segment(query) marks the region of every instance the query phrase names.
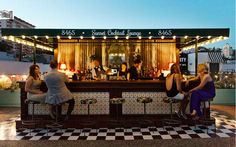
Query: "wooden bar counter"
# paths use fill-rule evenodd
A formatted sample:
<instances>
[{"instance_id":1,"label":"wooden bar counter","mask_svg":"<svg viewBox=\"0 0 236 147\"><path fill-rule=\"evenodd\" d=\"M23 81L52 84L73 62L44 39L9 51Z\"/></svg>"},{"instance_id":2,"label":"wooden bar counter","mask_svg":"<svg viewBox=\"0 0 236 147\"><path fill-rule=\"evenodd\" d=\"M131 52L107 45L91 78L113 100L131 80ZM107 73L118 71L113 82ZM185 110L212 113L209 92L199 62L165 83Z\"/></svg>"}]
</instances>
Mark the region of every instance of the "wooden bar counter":
<instances>
[{"instance_id":1,"label":"wooden bar counter","mask_svg":"<svg viewBox=\"0 0 236 147\"><path fill-rule=\"evenodd\" d=\"M79 121L88 118L87 113L87 106L80 103L80 100L88 98L93 98L97 99L97 103L90 106L91 118L95 121L97 121L98 127L106 127L108 121L109 123L109 119L113 119L117 117L127 120L131 118L139 119L143 119L144 108L142 103L138 103L137 100L138 97L149 97L153 99L153 102L146 105L147 118L154 120L170 113L169 104L163 103L163 98L166 97L165 90L165 80L148 80L126 81L94 81L73 81L66 83L69 90L73 93L75 101L75 106L71 116L67 121L63 122L65 127L73 127L78 128ZM16 126L17 128L22 127L21 122L22 120L26 120L31 118L32 110L32 106L24 103L24 102L27 97L27 95L24 89L26 83L22 81L23 82L19 82L21 90L21 119L17 121ZM40 125L42 125L51 120L48 114L48 104L36 104L35 107L35 111L34 113L36 118L42 119ZM125 103L121 105L120 103L118 106L118 110L116 106L109 103L110 98L125 98ZM64 104L62 108L62 114L66 114L65 113L67 109L67 104ZM42 90L46 92L48 90L44 82L42 85ZM174 104L173 110L178 108L178 104Z\"/></svg>"}]
</instances>

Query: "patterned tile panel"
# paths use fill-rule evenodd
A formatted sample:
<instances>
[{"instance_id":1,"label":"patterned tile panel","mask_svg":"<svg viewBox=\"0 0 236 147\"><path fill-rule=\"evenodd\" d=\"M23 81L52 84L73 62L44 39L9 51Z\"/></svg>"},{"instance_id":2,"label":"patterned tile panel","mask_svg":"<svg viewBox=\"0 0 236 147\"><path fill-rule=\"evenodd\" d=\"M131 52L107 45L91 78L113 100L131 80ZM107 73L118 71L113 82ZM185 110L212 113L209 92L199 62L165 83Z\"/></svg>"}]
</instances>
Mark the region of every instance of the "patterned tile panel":
<instances>
[{"instance_id":1,"label":"patterned tile panel","mask_svg":"<svg viewBox=\"0 0 236 147\"><path fill-rule=\"evenodd\" d=\"M75 105L72 115L75 114L86 114L87 116L87 105L84 105L80 104L80 100L89 98L93 98L97 99L97 103L95 104L90 105L90 114L109 114L109 93L107 92L77 92L73 93L75 100ZM35 105L35 115L48 115L48 105L46 104L39 104ZM68 104L63 104L62 109L62 113L65 114L67 110ZM28 113L31 114L32 114L32 105L29 105L28 108Z\"/></svg>"},{"instance_id":2,"label":"patterned tile panel","mask_svg":"<svg viewBox=\"0 0 236 147\"><path fill-rule=\"evenodd\" d=\"M147 114L170 114L170 106L168 103L164 103L163 100L164 97L166 97L166 93L164 92L123 92L122 94L122 98L125 98L126 101L125 102L123 105L123 114L143 114L144 112L144 104L142 103L138 103L137 100L138 97L149 97L153 99L153 102L146 104L146 110ZM179 104L180 103L175 103L177 104L173 104L173 110L178 110ZM187 114L189 112L189 108L187 108L186 110Z\"/></svg>"}]
</instances>

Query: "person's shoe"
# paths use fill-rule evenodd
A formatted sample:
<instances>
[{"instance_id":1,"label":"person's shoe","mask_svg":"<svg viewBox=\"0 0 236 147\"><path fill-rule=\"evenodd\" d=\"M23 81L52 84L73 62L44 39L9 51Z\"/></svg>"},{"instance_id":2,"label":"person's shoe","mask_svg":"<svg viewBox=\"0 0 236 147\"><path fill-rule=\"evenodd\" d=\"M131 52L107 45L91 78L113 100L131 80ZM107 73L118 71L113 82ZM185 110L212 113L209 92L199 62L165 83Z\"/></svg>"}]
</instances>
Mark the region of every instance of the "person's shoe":
<instances>
[{"instance_id":1,"label":"person's shoe","mask_svg":"<svg viewBox=\"0 0 236 147\"><path fill-rule=\"evenodd\" d=\"M196 115L197 116L193 116L192 119L192 120L197 121L201 118L200 117Z\"/></svg>"},{"instance_id":2,"label":"person's shoe","mask_svg":"<svg viewBox=\"0 0 236 147\"><path fill-rule=\"evenodd\" d=\"M29 99L25 99L24 103L28 103L29 101Z\"/></svg>"},{"instance_id":3,"label":"person's shoe","mask_svg":"<svg viewBox=\"0 0 236 147\"><path fill-rule=\"evenodd\" d=\"M197 111L195 110L193 110L193 111L190 115L193 117L197 115Z\"/></svg>"},{"instance_id":4,"label":"person's shoe","mask_svg":"<svg viewBox=\"0 0 236 147\"><path fill-rule=\"evenodd\" d=\"M187 119L189 118L184 114L186 113L181 112L180 114L182 118L186 120Z\"/></svg>"},{"instance_id":5,"label":"person's shoe","mask_svg":"<svg viewBox=\"0 0 236 147\"><path fill-rule=\"evenodd\" d=\"M55 115L54 117L53 113L49 113L49 114L51 118L51 119L55 119Z\"/></svg>"},{"instance_id":6,"label":"person's shoe","mask_svg":"<svg viewBox=\"0 0 236 147\"><path fill-rule=\"evenodd\" d=\"M67 114L64 119L64 121L67 121L69 118Z\"/></svg>"},{"instance_id":7,"label":"person's shoe","mask_svg":"<svg viewBox=\"0 0 236 147\"><path fill-rule=\"evenodd\" d=\"M181 118L181 116L180 111L175 111L175 114L179 117L177 118Z\"/></svg>"}]
</instances>

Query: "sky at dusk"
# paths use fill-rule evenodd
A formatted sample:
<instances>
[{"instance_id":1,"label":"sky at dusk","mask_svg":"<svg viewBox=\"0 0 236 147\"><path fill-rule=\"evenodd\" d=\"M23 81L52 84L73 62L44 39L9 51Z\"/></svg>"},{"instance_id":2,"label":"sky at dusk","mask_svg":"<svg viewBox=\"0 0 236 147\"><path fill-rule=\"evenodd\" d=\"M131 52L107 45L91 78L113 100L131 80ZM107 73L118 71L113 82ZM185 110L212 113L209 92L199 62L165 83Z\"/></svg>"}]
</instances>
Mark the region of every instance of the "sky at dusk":
<instances>
[{"instance_id":1,"label":"sky at dusk","mask_svg":"<svg viewBox=\"0 0 236 147\"><path fill-rule=\"evenodd\" d=\"M14 15L36 26L36 28L62 28L85 29L148 29L171 28L230 28L230 35L229 39L212 45L212 46L221 47L226 43L229 43L235 50L235 0L36 0L0 0L0 10L12 10Z\"/></svg>"}]
</instances>

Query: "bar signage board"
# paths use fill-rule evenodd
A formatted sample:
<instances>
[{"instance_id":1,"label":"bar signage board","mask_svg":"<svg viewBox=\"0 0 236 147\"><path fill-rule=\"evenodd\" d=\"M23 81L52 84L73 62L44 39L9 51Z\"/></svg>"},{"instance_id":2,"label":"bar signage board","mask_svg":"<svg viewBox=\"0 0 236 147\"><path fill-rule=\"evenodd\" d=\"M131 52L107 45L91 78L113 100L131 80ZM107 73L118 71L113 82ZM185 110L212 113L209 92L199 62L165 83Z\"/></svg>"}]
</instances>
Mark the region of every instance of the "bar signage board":
<instances>
[{"instance_id":1,"label":"bar signage board","mask_svg":"<svg viewBox=\"0 0 236 147\"><path fill-rule=\"evenodd\" d=\"M141 36L142 34L142 32L140 31L124 30L112 30L112 29L100 31L101 30L95 30L95 29L91 31L91 35L94 36Z\"/></svg>"},{"instance_id":2,"label":"bar signage board","mask_svg":"<svg viewBox=\"0 0 236 147\"><path fill-rule=\"evenodd\" d=\"M5 36L13 35L14 36L35 36L35 35L39 37L41 36L43 37L47 36L51 37L62 36L66 36L81 37L79 36L88 37L94 36L97 37L101 37L105 36L109 37L117 36L124 37L129 36L134 37L138 36L145 37L153 36L154 37L166 36L169 37L176 36L181 37L185 36L194 37L194 39L197 35L200 36L213 36L211 37L218 36L223 36L228 37L229 35L229 30L228 28L212 29L198 28L200 29L29 29L7 28L2 28L2 35Z\"/></svg>"},{"instance_id":3,"label":"bar signage board","mask_svg":"<svg viewBox=\"0 0 236 147\"><path fill-rule=\"evenodd\" d=\"M180 56L179 61L180 68L181 72L185 72L188 71L188 54L182 53L178 56Z\"/></svg>"},{"instance_id":4,"label":"bar signage board","mask_svg":"<svg viewBox=\"0 0 236 147\"><path fill-rule=\"evenodd\" d=\"M93 29L92 31L91 29L91 33L85 35L88 36L86 35L93 36L142 36L142 31L136 31L128 29L124 29L124 30L117 29L99 30ZM85 34L85 32L78 32L77 30L71 29L67 29L65 30L61 30L61 36L77 36ZM169 36L173 35L173 30L169 29L159 29L161 30L156 30L157 33L149 32L148 33L151 37L153 33L156 36Z\"/></svg>"}]
</instances>

